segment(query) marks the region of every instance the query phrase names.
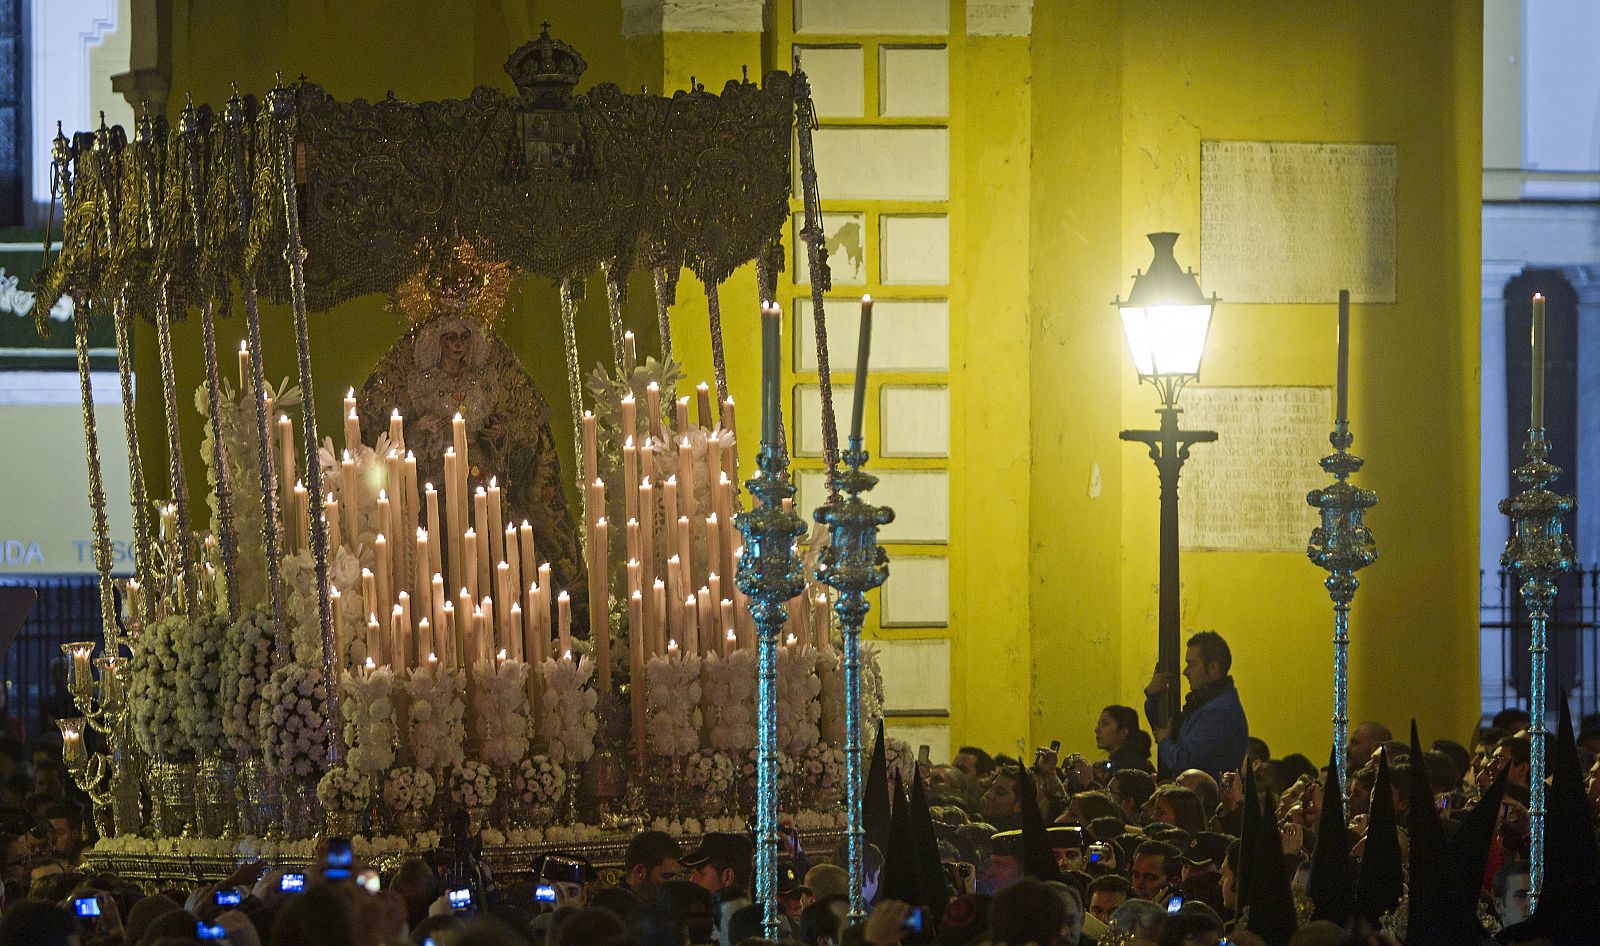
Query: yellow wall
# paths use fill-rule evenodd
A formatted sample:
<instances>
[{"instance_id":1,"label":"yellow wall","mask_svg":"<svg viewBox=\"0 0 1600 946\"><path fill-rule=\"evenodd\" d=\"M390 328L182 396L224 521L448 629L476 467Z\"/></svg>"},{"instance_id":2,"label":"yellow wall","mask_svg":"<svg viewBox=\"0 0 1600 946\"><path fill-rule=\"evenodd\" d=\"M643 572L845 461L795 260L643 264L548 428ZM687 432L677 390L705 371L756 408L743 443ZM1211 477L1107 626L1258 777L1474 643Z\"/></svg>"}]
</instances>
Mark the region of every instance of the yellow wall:
<instances>
[{"instance_id":1,"label":"yellow wall","mask_svg":"<svg viewBox=\"0 0 1600 946\"><path fill-rule=\"evenodd\" d=\"M1136 385L1110 302L1149 261L1146 231L1179 229L1179 261L1198 266L1198 157L1201 138L1397 143L1400 152L1398 304L1357 306L1352 425L1381 504L1370 516L1383 558L1361 577L1352 650L1352 715L1400 725L1414 711L1430 734L1463 737L1476 714L1477 303L1481 5L1367 2L1317 5L1241 0L1203 4L1061 0L1035 4L1032 37L966 36L964 2L954 0L950 19L952 347L951 562L952 744L978 740L1000 750L1056 738L1087 752L1094 715L1107 702L1135 703L1155 657L1156 477L1142 450L1118 441L1118 428L1149 425L1155 395ZM545 17L590 60L585 81L673 90L694 76L714 90L748 63L752 74L779 62L774 40L754 34L678 34L623 41L617 3L400 3L296 1L270 5L177 4L173 88L217 103L232 81L261 91L276 72L307 75L340 96L460 97L476 82L508 87L499 64ZM1252 727L1278 750L1321 754L1328 733L1331 618L1318 571L1298 554L1189 553L1183 557L1185 628L1217 627L1231 638ZM1332 306L1229 305L1217 312L1203 381L1215 385L1332 384ZM334 423L338 389L363 377L397 331L381 300L367 299L312 317L322 424ZM528 279L505 330L561 419L568 410L553 289ZM733 393L748 420L755 410L754 279L748 266L722 292ZM673 328L691 380L710 376L703 292L686 276ZM587 365L609 353L599 284L591 287L579 348ZM141 386L141 420L151 468L162 464L155 385ZM648 281L636 278L628 318L649 350L655 339ZM284 312L273 310L268 355L272 376L293 370ZM197 327L183 327L181 385L191 391L200 378ZM140 334L140 365L154 378L149 331ZM198 442L198 418L184 395L188 442ZM221 332L227 351L243 327L230 323Z\"/></svg>"}]
</instances>

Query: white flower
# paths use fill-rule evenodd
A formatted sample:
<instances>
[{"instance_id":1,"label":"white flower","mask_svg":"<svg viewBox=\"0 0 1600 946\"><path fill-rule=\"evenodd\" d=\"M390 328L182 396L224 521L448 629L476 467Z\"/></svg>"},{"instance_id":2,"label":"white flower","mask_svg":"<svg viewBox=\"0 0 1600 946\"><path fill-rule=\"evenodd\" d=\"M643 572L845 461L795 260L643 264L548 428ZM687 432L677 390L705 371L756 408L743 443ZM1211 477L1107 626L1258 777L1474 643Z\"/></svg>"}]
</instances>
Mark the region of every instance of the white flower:
<instances>
[{"instance_id":1,"label":"white flower","mask_svg":"<svg viewBox=\"0 0 1600 946\"><path fill-rule=\"evenodd\" d=\"M136 740L147 754L156 758L171 758L193 749L186 734L178 723L182 684L179 679L176 647L190 634L190 622L186 616L170 615L148 625L135 643L130 670L129 698Z\"/></svg>"},{"instance_id":2,"label":"white flower","mask_svg":"<svg viewBox=\"0 0 1600 946\"><path fill-rule=\"evenodd\" d=\"M515 773L512 786L523 808L552 808L560 799L566 790L567 774L562 767L545 755L535 755L524 759L520 762Z\"/></svg>"},{"instance_id":3,"label":"white flower","mask_svg":"<svg viewBox=\"0 0 1600 946\"><path fill-rule=\"evenodd\" d=\"M412 669L408 685L412 700L409 715L409 733L413 756L418 768L438 769L460 765L463 759L466 734L463 722L464 705L459 674L452 668L437 665Z\"/></svg>"},{"instance_id":4,"label":"white flower","mask_svg":"<svg viewBox=\"0 0 1600 946\"><path fill-rule=\"evenodd\" d=\"M322 668L309 663L288 662L274 671L263 688L261 702L261 745L267 765L279 773L307 777L322 767L326 760L326 733L322 730L323 711L326 695L322 687Z\"/></svg>"},{"instance_id":5,"label":"white flower","mask_svg":"<svg viewBox=\"0 0 1600 946\"><path fill-rule=\"evenodd\" d=\"M754 746L756 739L755 701L757 680L755 652L751 649L736 650L726 659L714 656L704 662L701 675L702 685L702 704L705 713L711 720L709 742L712 747L732 753Z\"/></svg>"},{"instance_id":6,"label":"white flower","mask_svg":"<svg viewBox=\"0 0 1600 946\"><path fill-rule=\"evenodd\" d=\"M485 763L474 760L466 760L451 770L449 781L451 797L454 802L465 807L487 807L493 803L497 789L497 780L489 766Z\"/></svg>"},{"instance_id":7,"label":"white flower","mask_svg":"<svg viewBox=\"0 0 1600 946\"><path fill-rule=\"evenodd\" d=\"M545 683L542 696L545 731L551 759L561 764L587 761L593 755L598 721L596 713L597 695L588 685L594 674L594 665L588 657L579 655L576 659L546 659L541 669Z\"/></svg>"},{"instance_id":8,"label":"white flower","mask_svg":"<svg viewBox=\"0 0 1600 946\"><path fill-rule=\"evenodd\" d=\"M399 767L390 772L383 786L383 800L393 811L400 812L426 809L431 804L436 793L436 783L433 777L423 769L408 767Z\"/></svg>"},{"instance_id":9,"label":"white flower","mask_svg":"<svg viewBox=\"0 0 1600 946\"><path fill-rule=\"evenodd\" d=\"M373 793L373 784L370 777L348 765L334 766L322 777L317 786L317 797L327 810L348 814L359 813L368 803Z\"/></svg>"},{"instance_id":10,"label":"white flower","mask_svg":"<svg viewBox=\"0 0 1600 946\"><path fill-rule=\"evenodd\" d=\"M493 661L483 660L473 666L474 694L478 740L483 760L498 768L510 767L527 754L530 732L529 709L527 693L528 664L514 660Z\"/></svg>"},{"instance_id":11,"label":"white flower","mask_svg":"<svg viewBox=\"0 0 1600 946\"><path fill-rule=\"evenodd\" d=\"M646 728L650 750L657 755L672 757L686 755L699 749L701 721L700 702L702 661L698 655L680 652L675 654L652 656L646 666Z\"/></svg>"},{"instance_id":12,"label":"white flower","mask_svg":"<svg viewBox=\"0 0 1600 946\"><path fill-rule=\"evenodd\" d=\"M820 737L818 726L821 709L819 699L821 684L816 674L815 652L808 643L792 647L779 647L776 656L777 671L776 696L778 716L777 742L781 751L791 754L802 754L816 745Z\"/></svg>"},{"instance_id":13,"label":"white flower","mask_svg":"<svg viewBox=\"0 0 1600 946\"><path fill-rule=\"evenodd\" d=\"M346 671L341 678L342 703L341 708L344 724L344 739L350 748L349 763L370 777L379 777L393 762L398 733L393 716L390 694L397 683L391 668L385 666L370 670Z\"/></svg>"}]
</instances>

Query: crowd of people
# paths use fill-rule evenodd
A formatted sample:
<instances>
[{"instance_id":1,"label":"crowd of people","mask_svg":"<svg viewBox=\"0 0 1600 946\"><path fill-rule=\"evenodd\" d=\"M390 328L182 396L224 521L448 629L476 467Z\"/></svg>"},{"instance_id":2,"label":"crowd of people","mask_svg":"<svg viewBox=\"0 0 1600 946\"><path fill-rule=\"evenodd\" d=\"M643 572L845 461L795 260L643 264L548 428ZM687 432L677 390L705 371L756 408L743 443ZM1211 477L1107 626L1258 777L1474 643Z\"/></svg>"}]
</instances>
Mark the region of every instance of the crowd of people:
<instances>
[{"instance_id":1,"label":"crowd of people","mask_svg":"<svg viewBox=\"0 0 1600 946\"><path fill-rule=\"evenodd\" d=\"M1191 637L1185 656L1186 699L1174 713L1177 677L1157 672L1145 690L1146 715L1121 704L1105 707L1092 734L1096 752L1064 754L1055 743L1022 760L963 746L947 765L921 759L908 781L888 769L881 734L866 775L860 916L852 916L847 847L811 852L793 830L782 831L777 877L779 946L1003 946L1351 946L1486 943L1600 943L1600 858L1594 814L1600 799L1600 719L1586 718L1576 734L1562 706L1562 728L1551 736L1546 875L1537 912L1530 894L1530 740L1528 714L1507 709L1465 742L1397 740L1389 727L1371 720L1354 726L1347 746L1348 786L1303 754L1278 756L1250 734L1225 640L1208 631ZM633 837L620 872L603 875L582 858L547 855L511 879L497 879L478 861L473 841L458 829L444 857L413 857L382 874L364 867L341 839L326 840L311 867L246 864L220 883L148 891L120 877L85 870L81 855L93 830L59 760L47 746L26 754L18 740L0 737L0 849L4 854L0 946L183 946L219 942L240 946L766 946L761 907L753 902L753 841L747 834L709 834L689 845L656 830Z\"/></svg>"}]
</instances>

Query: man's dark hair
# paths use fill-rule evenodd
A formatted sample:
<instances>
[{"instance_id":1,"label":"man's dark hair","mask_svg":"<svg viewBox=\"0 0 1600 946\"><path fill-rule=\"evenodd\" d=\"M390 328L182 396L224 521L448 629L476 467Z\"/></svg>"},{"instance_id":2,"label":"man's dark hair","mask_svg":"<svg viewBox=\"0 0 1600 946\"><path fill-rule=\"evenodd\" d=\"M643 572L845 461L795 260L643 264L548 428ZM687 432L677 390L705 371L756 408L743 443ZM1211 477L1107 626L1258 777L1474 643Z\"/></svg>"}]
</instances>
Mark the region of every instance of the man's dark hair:
<instances>
[{"instance_id":1,"label":"man's dark hair","mask_svg":"<svg viewBox=\"0 0 1600 946\"><path fill-rule=\"evenodd\" d=\"M848 902L843 898L835 896L820 900L806 907L800 914L798 934L802 946L818 946L818 940L825 936L833 943L837 944L840 938L841 924L839 918L839 907L842 902L848 912Z\"/></svg>"},{"instance_id":2,"label":"man's dark hair","mask_svg":"<svg viewBox=\"0 0 1600 946\"><path fill-rule=\"evenodd\" d=\"M605 887L594 892L589 899L590 906L608 911L626 924L642 905L640 898L629 888L625 886Z\"/></svg>"},{"instance_id":3,"label":"man's dark hair","mask_svg":"<svg viewBox=\"0 0 1600 946\"><path fill-rule=\"evenodd\" d=\"M1157 939L1157 946L1184 946L1190 936L1221 936L1223 930L1217 919L1200 912L1181 912L1167 917L1161 925L1160 933Z\"/></svg>"},{"instance_id":4,"label":"man's dark hair","mask_svg":"<svg viewBox=\"0 0 1600 946\"><path fill-rule=\"evenodd\" d=\"M1397 801L1409 804L1411 800L1410 761L1407 759L1390 765L1390 786Z\"/></svg>"},{"instance_id":5,"label":"man's dark hair","mask_svg":"<svg viewBox=\"0 0 1600 946\"><path fill-rule=\"evenodd\" d=\"M1474 748L1482 746L1492 748L1510 733L1503 729L1496 727L1490 726L1480 728L1475 732L1472 744Z\"/></svg>"},{"instance_id":6,"label":"man's dark hair","mask_svg":"<svg viewBox=\"0 0 1600 946\"><path fill-rule=\"evenodd\" d=\"M1065 917L1065 905L1057 892L1038 880L1026 878L1004 889L994 896L989 909L989 942L995 946L1022 946L1028 944L1052 944L1058 941Z\"/></svg>"},{"instance_id":7,"label":"man's dark hair","mask_svg":"<svg viewBox=\"0 0 1600 946\"><path fill-rule=\"evenodd\" d=\"M645 904L632 915L628 922L628 931L633 940L641 946L682 946L686 939L686 929L682 918L675 912L659 904Z\"/></svg>"},{"instance_id":8,"label":"man's dark hair","mask_svg":"<svg viewBox=\"0 0 1600 946\"><path fill-rule=\"evenodd\" d=\"M1282 758L1279 764L1285 779L1284 788L1291 786L1302 777L1314 780L1319 779L1319 769L1306 755L1299 753L1291 753Z\"/></svg>"},{"instance_id":9,"label":"man's dark hair","mask_svg":"<svg viewBox=\"0 0 1600 946\"><path fill-rule=\"evenodd\" d=\"M1258 737L1252 736L1247 738L1246 758L1253 762L1265 762L1271 758L1271 752L1267 743Z\"/></svg>"},{"instance_id":10,"label":"man's dark hair","mask_svg":"<svg viewBox=\"0 0 1600 946\"><path fill-rule=\"evenodd\" d=\"M1134 858L1150 856L1163 856L1163 868L1169 878L1177 876L1180 869L1178 859L1181 853L1179 849L1173 845L1161 840L1147 840L1140 843L1135 850Z\"/></svg>"},{"instance_id":11,"label":"man's dark hair","mask_svg":"<svg viewBox=\"0 0 1600 946\"><path fill-rule=\"evenodd\" d=\"M1458 791L1461 787L1462 774L1448 754L1434 750L1428 750L1423 753L1423 759L1428 775L1428 780L1431 791L1435 794Z\"/></svg>"},{"instance_id":12,"label":"man's dark hair","mask_svg":"<svg viewBox=\"0 0 1600 946\"><path fill-rule=\"evenodd\" d=\"M1230 671L1232 662L1231 651L1225 640L1217 632L1208 630L1199 632L1191 636L1185 646L1198 648L1202 663L1206 665L1214 663L1218 664L1222 673L1226 674Z\"/></svg>"},{"instance_id":13,"label":"man's dark hair","mask_svg":"<svg viewBox=\"0 0 1600 946\"><path fill-rule=\"evenodd\" d=\"M1508 736L1500 741L1498 748L1506 749L1513 763L1517 765L1529 765L1531 760L1531 741L1529 736Z\"/></svg>"},{"instance_id":14,"label":"man's dark hair","mask_svg":"<svg viewBox=\"0 0 1600 946\"><path fill-rule=\"evenodd\" d=\"M963 746L958 749L957 754L969 754L974 757L977 774L981 776L990 773L996 766L995 760L987 751L975 746Z\"/></svg>"},{"instance_id":15,"label":"man's dark hair","mask_svg":"<svg viewBox=\"0 0 1600 946\"><path fill-rule=\"evenodd\" d=\"M1517 707L1508 707L1495 714L1491 721L1493 727L1504 730L1509 733L1514 733L1529 726L1531 722L1531 716L1527 711Z\"/></svg>"},{"instance_id":16,"label":"man's dark hair","mask_svg":"<svg viewBox=\"0 0 1600 946\"><path fill-rule=\"evenodd\" d=\"M624 872L631 872L635 866L642 866L651 871L669 858L678 859L682 853L680 846L676 839L664 832L649 830L636 833L629 842L624 860Z\"/></svg>"},{"instance_id":17,"label":"man's dark hair","mask_svg":"<svg viewBox=\"0 0 1600 946\"><path fill-rule=\"evenodd\" d=\"M1118 874L1107 874L1096 878L1089 884L1088 891L1091 898L1094 893L1103 892L1121 893L1128 897L1133 897L1132 885L1128 878Z\"/></svg>"},{"instance_id":18,"label":"man's dark hair","mask_svg":"<svg viewBox=\"0 0 1600 946\"><path fill-rule=\"evenodd\" d=\"M1141 808L1156 791L1156 779L1151 773L1136 769L1120 769L1113 772L1108 781L1108 786L1114 799L1117 794L1126 796L1135 802L1136 807Z\"/></svg>"},{"instance_id":19,"label":"man's dark hair","mask_svg":"<svg viewBox=\"0 0 1600 946\"><path fill-rule=\"evenodd\" d=\"M1091 835L1095 840L1104 841L1111 841L1123 835L1126 827L1125 823L1121 818L1113 817L1100 817L1092 819L1088 827Z\"/></svg>"},{"instance_id":20,"label":"man's dark hair","mask_svg":"<svg viewBox=\"0 0 1600 946\"><path fill-rule=\"evenodd\" d=\"M1239 868L1239 864L1241 849L1241 843L1239 839L1235 838L1229 842L1223 861L1224 865L1231 871L1237 874Z\"/></svg>"},{"instance_id":21,"label":"man's dark hair","mask_svg":"<svg viewBox=\"0 0 1600 946\"><path fill-rule=\"evenodd\" d=\"M1509 885L1513 876L1522 875L1530 875L1531 868L1529 862L1515 859L1510 859L1497 871L1492 880L1492 891L1494 899L1501 902L1506 898Z\"/></svg>"},{"instance_id":22,"label":"man's dark hair","mask_svg":"<svg viewBox=\"0 0 1600 946\"><path fill-rule=\"evenodd\" d=\"M737 944L753 938L760 938L762 931L763 907L759 904L752 903L737 910L727 920L727 942Z\"/></svg>"},{"instance_id":23,"label":"man's dark hair","mask_svg":"<svg viewBox=\"0 0 1600 946\"><path fill-rule=\"evenodd\" d=\"M45 805L41 811L41 817L46 820L61 819L66 821L75 828L80 827L82 823L82 811L78 806L66 800L58 800Z\"/></svg>"},{"instance_id":24,"label":"man's dark hair","mask_svg":"<svg viewBox=\"0 0 1600 946\"><path fill-rule=\"evenodd\" d=\"M1069 807L1075 806L1078 813L1085 822L1092 822L1098 818L1109 817L1122 818L1123 812L1111 795L1103 791L1086 791L1075 793L1070 800Z\"/></svg>"},{"instance_id":25,"label":"man's dark hair","mask_svg":"<svg viewBox=\"0 0 1600 946\"><path fill-rule=\"evenodd\" d=\"M1449 739L1442 739L1433 741L1432 750L1442 753L1450 759L1458 774L1458 779L1466 774L1470 766L1471 754L1466 748L1459 743Z\"/></svg>"},{"instance_id":26,"label":"man's dark hair","mask_svg":"<svg viewBox=\"0 0 1600 946\"><path fill-rule=\"evenodd\" d=\"M76 921L67 911L52 904L38 901L25 901L8 907L0 924L0 946L66 946L78 931Z\"/></svg>"}]
</instances>

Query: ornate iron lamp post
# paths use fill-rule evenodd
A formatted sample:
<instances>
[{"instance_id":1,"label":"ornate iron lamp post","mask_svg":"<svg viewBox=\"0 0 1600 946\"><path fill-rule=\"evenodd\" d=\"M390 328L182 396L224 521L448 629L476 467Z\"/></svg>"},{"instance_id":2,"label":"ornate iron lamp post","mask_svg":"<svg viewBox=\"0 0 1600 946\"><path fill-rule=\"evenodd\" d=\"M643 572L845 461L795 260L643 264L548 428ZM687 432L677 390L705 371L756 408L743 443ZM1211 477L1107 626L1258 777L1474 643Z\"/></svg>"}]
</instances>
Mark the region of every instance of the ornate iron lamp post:
<instances>
[{"instance_id":1,"label":"ornate iron lamp post","mask_svg":"<svg viewBox=\"0 0 1600 946\"><path fill-rule=\"evenodd\" d=\"M1155 255L1147 273L1136 273L1128 300L1117 299L1125 336L1140 380L1154 384L1162 400L1160 428L1156 430L1123 430L1120 439L1146 444L1160 479L1159 653L1158 670L1176 675L1180 662L1179 540L1178 485L1180 472L1193 444L1216 441L1216 431L1181 430L1177 400L1185 384L1197 379L1216 296L1206 297L1201 291L1195 272L1181 270L1172 254L1178 233L1165 232L1148 234ZM1163 694L1163 719L1171 720L1176 710L1176 687Z\"/></svg>"},{"instance_id":2,"label":"ornate iron lamp post","mask_svg":"<svg viewBox=\"0 0 1600 946\"><path fill-rule=\"evenodd\" d=\"M1341 289L1339 301L1337 400L1335 427L1329 439L1336 451L1320 460L1322 469L1336 478L1334 484L1308 493L1307 503L1320 511L1321 524L1313 530L1306 554L1312 562L1330 573L1324 584L1333 602L1335 621L1333 741L1340 786L1348 793L1346 745L1348 726L1347 692L1348 678L1349 609L1359 583L1354 573L1377 560L1376 543L1363 521L1364 511L1377 504L1377 493L1348 482L1348 477L1361 469L1365 460L1348 452L1353 440L1347 417L1349 308L1349 292Z\"/></svg>"},{"instance_id":3,"label":"ornate iron lamp post","mask_svg":"<svg viewBox=\"0 0 1600 946\"><path fill-rule=\"evenodd\" d=\"M1530 686L1531 747L1530 792L1530 881L1532 902L1536 905L1542 886L1545 865L1546 669L1547 621L1557 593L1556 580L1574 566L1572 539L1564 532L1564 518L1576 509L1576 500L1547 488L1563 471L1547 460L1550 447L1543 424L1544 298L1538 294L1533 297L1532 344L1532 408L1525 453L1528 462L1512 471L1524 490L1498 504L1501 512L1511 518L1511 529L1500 561L1521 579L1520 592L1529 616L1531 677Z\"/></svg>"},{"instance_id":4,"label":"ornate iron lamp post","mask_svg":"<svg viewBox=\"0 0 1600 946\"><path fill-rule=\"evenodd\" d=\"M835 497L814 511L814 520L830 528L830 543L822 554L818 570L819 579L840 592L834 609L839 616L844 644L845 732L848 868L850 876L850 915L856 919L866 914L862 888L864 838L859 643L863 623L869 608L865 592L881 585L888 577L887 554L877 543L878 529L894 520L894 510L869 504L862 497L879 479L863 470L869 456L863 445L861 430L871 326L871 298L863 298L855 387L854 410L845 461L847 469L835 476Z\"/></svg>"}]
</instances>

